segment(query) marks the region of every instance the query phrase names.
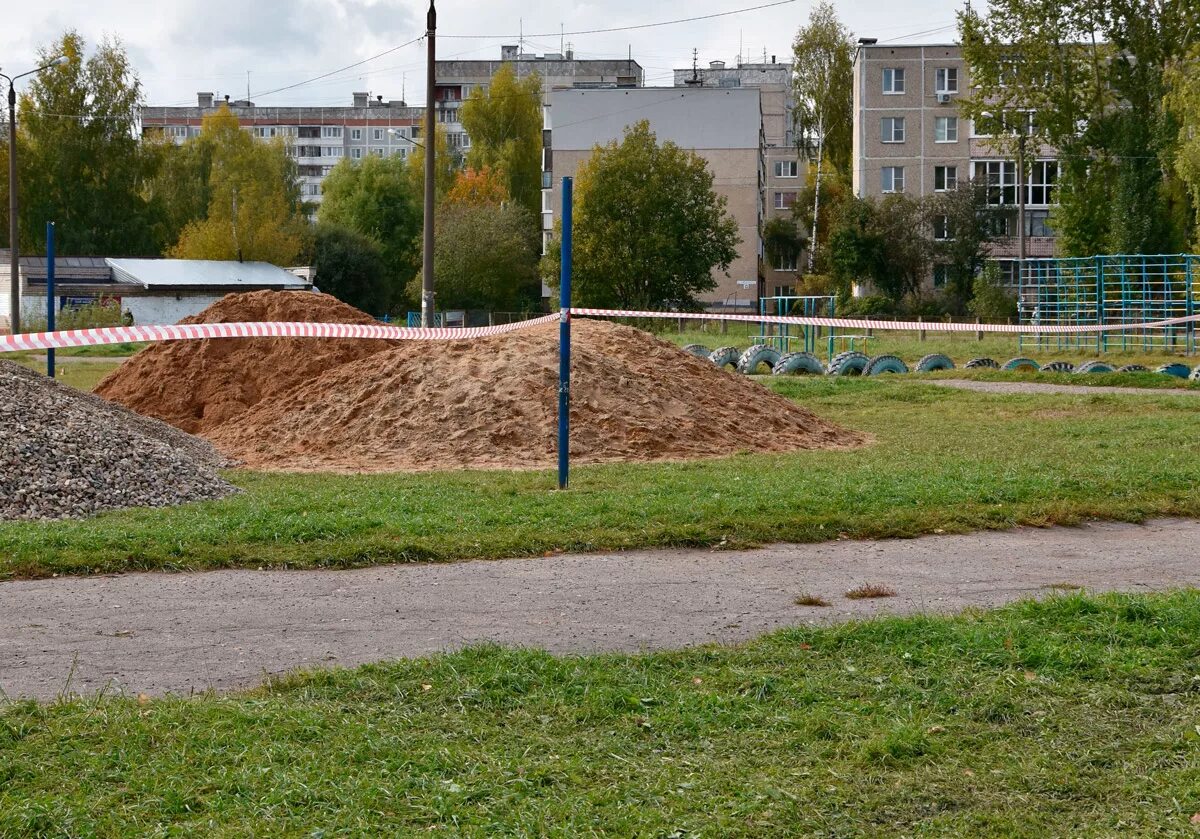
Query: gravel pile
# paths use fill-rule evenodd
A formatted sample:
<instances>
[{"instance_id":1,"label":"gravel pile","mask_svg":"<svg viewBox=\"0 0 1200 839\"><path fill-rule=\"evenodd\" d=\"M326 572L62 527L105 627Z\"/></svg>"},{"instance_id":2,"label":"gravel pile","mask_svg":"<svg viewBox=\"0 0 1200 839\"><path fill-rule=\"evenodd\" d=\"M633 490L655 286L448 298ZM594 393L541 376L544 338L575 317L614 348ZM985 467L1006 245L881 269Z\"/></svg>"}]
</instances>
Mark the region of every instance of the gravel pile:
<instances>
[{"instance_id":1,"label":"gravel pile","mask_svg":"<svg viewBox=\"0 0 1200 839\"><path fill-rule=\"evenodd\" d=\"M220 498L237 491L214 471L226 461L210 444L153 419L143 417L98 398L58 384L12 362L0 361L0 520L86 517L102 510L135 507L163 507L194 501Z\"/></svg>"}]
</instances>

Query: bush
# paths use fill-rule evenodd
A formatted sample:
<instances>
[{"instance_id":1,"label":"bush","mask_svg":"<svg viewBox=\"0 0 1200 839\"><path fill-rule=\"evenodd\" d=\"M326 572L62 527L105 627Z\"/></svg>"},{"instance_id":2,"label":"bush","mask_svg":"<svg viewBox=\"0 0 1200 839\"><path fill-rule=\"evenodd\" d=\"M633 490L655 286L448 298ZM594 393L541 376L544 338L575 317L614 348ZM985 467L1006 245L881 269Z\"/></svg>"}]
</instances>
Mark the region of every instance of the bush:
<instances>
[{"instance_id":1,"label":"bush","mask_svg":"<svg viewBox=\"0 0 1200 839\"><path fill-rule=\"evenodd\" d=\"M114 300L99 300L83 306L64 308L57 313L55 327L56 331L110 327L126 325L119 303ZM40 313L35 315L22 317L22 331L35 332L47 331L48 323L45 315Z\"/></svg>"},{"instance_id":2,"label":"bush","mask_svg":"<svg viewBox=\"0 0 1200 839\"><path fill-rule=\"evenodd\" d=\"M1005 320L1017 316L1017 302L1015 297L1004 290L999 283L999 270L995 263L991 263L975 278L972 289L972 298L968 304L969 312L984 320Z\"/></svg>"},{"instance_id":3,"label":"bush","mask_svg":"<svg viewBox=\"0 0 1200 839\"><path fill-rule=\"evenodd\" d=\"M879 294L859 297L852 297L839 301L837 311L839 316L854 317L864 317L889 316L897 313L897 304L890 298Z\"/></svg>"}]
</instances>

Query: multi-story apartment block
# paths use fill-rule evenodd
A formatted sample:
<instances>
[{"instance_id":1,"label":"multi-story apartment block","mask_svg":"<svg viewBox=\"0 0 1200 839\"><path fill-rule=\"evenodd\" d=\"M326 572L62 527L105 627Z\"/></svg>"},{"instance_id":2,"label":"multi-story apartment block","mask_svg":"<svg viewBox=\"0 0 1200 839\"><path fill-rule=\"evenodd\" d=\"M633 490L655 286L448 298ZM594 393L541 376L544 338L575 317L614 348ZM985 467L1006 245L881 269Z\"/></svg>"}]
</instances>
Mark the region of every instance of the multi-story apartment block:
<instances>
[{"instance_id":1,"label":"multi-story apartment block","mask_svg":"<svg viewBox=\"0 0 1200 839\"><path fill-rule=\"evenodd\" d=\"M445 60L435 62L435 104L437 122L445 126L449 148L465 154L471 140L461 125L461 105L477 87L486 91L494 74L503 66L510 65L519 79L535 72L542 80L543 106L548 104L551 90L566 88L633 88L643 86L643 68L634 59L577 59L570 48L564 54L548 53L541 56L524 52L516 45L501 46L501 60Z\"/></svg>"},{"instance_id":2,"label":"multi-story apartment block","mask_svg":"<svg viewBox=\"0 0 1200 839\"><path fill-rule=\"evenodd\" d=\"M763 150L765 173L763 201L765 219L790 215L804 183L807 161L799 152L794 136L792 65L786 62L777 62L773 55L768 63L739 63L734 67L727 67L723 61L712 61L707 68L674 69L675 87L731 89L752 87L760 92L764 143ZM774 295L792 292L802 254L783 255L773 264L763 266L765 295Z\"/></svg>"},{"instance_id":3,"label":"multi-story apartment block","mask_svg":"<svg viewBox=\"0 0 1200 839\"><path fill-rule=\"evenodd\" d=\"M1018 190L1017 161L997 149L991 137L980 132L971 120L960 114L956 102L972 88L969 70L957 45L884 45L862 38L854 61L853 191L860 197L878 197L897 192L919 197L954 189L970 180L988 184L988 201L999 209L999 237L990 247L1006 284L1017 285L1020 239L1017 222ZM1028 258L1054 256L1055 240L1047 219L1053 203L1059 166L1053 148L1031 145L1026 154L1024 251ZM930 280L935 289L945 281L945 269L935 265ZM947 235L935 225L931 235Z\"/></svg>"},{"instance_id":4,"label":"multi-story apartment block","mask_svg":"<svg viewBox=\"0 0 1200 839\"><path fill-rule=\"evenodd\" d=\"M764 286L760 266L765 171L763 119L760 91L753 88L699 87L695 88L567 89L552 91L546 114L546 159L549 166L543 181L543 227L548 236L561 203L561 178L575 175L580 165L591 156L596 145L622 140L626 127L645 119L660 142L670 141L703 157L713 175L715 191L727 198L727 210L736 221L741 239L737 257L726 272L716 272L717 289L701 297L711 309L748 309L756 307Z\"/></svg>"},{"instance_id":5,"label":"multi-story apartment block","mask_svg":"<svg viewBox=\"0 0 1200 839\"><path fill-rule=\"evenodd\" d=\"M343 107L260 107L247 100L215 100L213 93L198 93L197 105L189 107L144 107L141 114L143 135L161 131L179 144L199 134L202 119L226 104L242 126L260 140L285 137L297 162L304 201L320 204L322 179L343 159L361 159L369 155L407 157L420 142L421 120L425 109L407 106L403 101L384 101L382 97L371 100L368 93L354 92L352 105Z\"/></svg>"}]
</instances>

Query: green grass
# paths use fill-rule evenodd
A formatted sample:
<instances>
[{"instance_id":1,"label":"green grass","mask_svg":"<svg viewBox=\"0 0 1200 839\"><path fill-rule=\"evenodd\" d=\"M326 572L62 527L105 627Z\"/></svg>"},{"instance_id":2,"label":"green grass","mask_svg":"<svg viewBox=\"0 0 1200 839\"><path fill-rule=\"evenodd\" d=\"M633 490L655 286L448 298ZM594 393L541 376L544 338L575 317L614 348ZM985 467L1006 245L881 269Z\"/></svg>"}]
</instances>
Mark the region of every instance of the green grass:
<instances>
[{"instance_id":1,"label":"green grass","mask_svg":"<svg viewBox=\"0 0 1200 839\"><path fill-rule=\"evenodd\" d=\"M1133 372L1127 373L1028 373L987 369L961 369L925 374L934 379L949 378L999 382L1033 382L1074 386L1125 387L1165 390L1200 390L1200 382L1150 372L1146 373Z\"/></svg>"},{"instance_id":2,"label":"green grass","mask_svg":"<svg viewBox=\"0 0 1200 839\"><path fill-rule=\"evenodd\" d=\"M134 354L149 344L143 343L118 343L120 344L95 345L61 348L56 350L56 358L88 357L99 358L123 358ZM0 357L13 360L44 357L45 350L37 351L23 351L5 354Z\"/></svg>"},{"instance_id":3,"label":"green grass","mask_svg":"<svg viewBox=\"0 0 1200 839\"><path fill-rule=\"evenodd\" d=\"M110 361L97 358L84 361L72 361L71 357L63 358L56 357L56 380L60 383L85 391L90 391L106 376L121 365L124 359L114 358ZM46 371L46 362L32 357L9 359L44 375Z\"/></svg>"},{"instance_id":4,"label":"green grass","mask_svg":"<svg viewBox=\"0 0 1200 839\"><path fill-rule=\"evenodd\" d=\"M769 386L836 422L874 435L876 443L853 451L752 455L677 464L614 465L576 468L569 492L557 492L550 472L460 472L361 476L230 473L245 492L229 499L169 509L114 512L84 521L0 524L0 577L149 569L195 569L221 567L320 567L537 555L552 551L700 545L742 546L769 542L900 536L1082 521L1091 518L1136 521L1162 515L1200 516L1200 438L1195 433L1199 403L1166 395L994 395L951 390L896 377L873 379L769 379Z\"/></svg>"},{"instance_id":5,"label":"green grass","mask_svg":"<svg viewBox=\"0 0 1200 839\"><path fill-rule=\"evenodd\" d=\"M1178 353L1131 345L1121 352L1119 338L1109 338L1112 351L1100 353L1094 348L1071 348L1019 346L1017 336L986 334L983 341L977 341L974 333L927 333L926 341L921 341L917 333L902 331L879 331L864 345L861 341L854 347L870 355L891 354L901 357L911 366L922 356L932 353L944 353L960 365L976 357L990 357L1002 364L1009 359L1020 356L1030 357L1040 362L1063 360L1078 364L1086 360L1101 359L1115 367L1135 363L1154 368L1167 362L1181 362L1194 366L1200 363L1200 356L1188 356ZM690 329L682 333L668 330L657 333L662 338L681 345L699 343L714 349L719 346L734 345L743 349L755 342L754 336L760 334L756 324L729 323L724 335L715 323L709 330ZM817 342L816 355L824 361L828 357L827 341L822 339ZM839 342L835 351L850 348L845 342ZM802 342L794 341L791 349L803 349Z\"/></svg>"},{"instance_id":6,"label":"green grass","mask_svg":"<svg viewBox=\"0 0 1200 839\"><path fill-rule=\"evenodd\" d=\"M541 652L478 648L451 655L291 677L247 694L154 700L94 699L0 707L0 836L394 836L398 835L732 837L879 836L1196 836L1190 820L1200 807L1200 592L1163 595L1061 596L953 618L884 619L824 629L792 628L739 647L707 647L678 652L557 658Z\"/></svg>"}]
</instances>

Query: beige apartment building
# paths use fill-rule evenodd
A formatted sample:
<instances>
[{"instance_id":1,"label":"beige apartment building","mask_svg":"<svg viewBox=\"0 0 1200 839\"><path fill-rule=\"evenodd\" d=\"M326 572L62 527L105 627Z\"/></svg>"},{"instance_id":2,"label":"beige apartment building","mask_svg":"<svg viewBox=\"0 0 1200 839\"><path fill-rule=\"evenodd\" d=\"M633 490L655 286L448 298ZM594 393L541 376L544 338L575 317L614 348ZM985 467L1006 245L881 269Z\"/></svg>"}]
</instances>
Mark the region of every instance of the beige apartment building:
<instances>
[{"instance_id":1,"label":"beige apartment building","mask_svg":"<svg viewBox=\"0 0 1200 839\"><path fill-rule=\"evenodd\" d=\"M960 114L957 103L971 88L970 72L957 45L890 45L862 38L854 62L853 190L857 196L878 198L897 192L919 197L953 189L974 179L989 184L989 202L1000 209L998 238L990 248L1007 285L1017 284L1020 237L1017 222L1018 191L1017 162L996 150L989 136L977 132L973 122ZM1056 240L1048 222L1059 168L1053 148L1030 148L1026 182L1025 251L1027 258L1054 256ZM928 282L936 289L945 281L944 268L935 265ZM946 235L935 223L931 236Z\"/></svg>"},{"instance_id":2,"label":"beige apartment building","mask_svg":"<svg viewBox=\"0 0 1200 839\"><path fill-rule=\"evenodd\" d=\"M545 158L547 166L543 194L543 231L548 239L561 203L561 178L574 177L580 165L591 156L595 146L622 139L626 127L645 119L660 142L670 141L704 158L714 178L714 190L728 199L727 210L737 223L740 240L737 257L726 272L716 272L717 288L701 298L711 310L756 310L763 285L760 263L765 173L763 123L760 92L755 88L687 87L683 88L567 89L552 91L546 114Z\"/></svg>"}]
</instances>

